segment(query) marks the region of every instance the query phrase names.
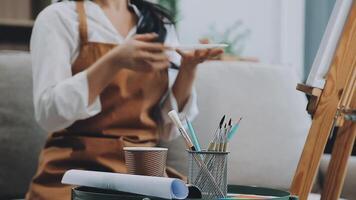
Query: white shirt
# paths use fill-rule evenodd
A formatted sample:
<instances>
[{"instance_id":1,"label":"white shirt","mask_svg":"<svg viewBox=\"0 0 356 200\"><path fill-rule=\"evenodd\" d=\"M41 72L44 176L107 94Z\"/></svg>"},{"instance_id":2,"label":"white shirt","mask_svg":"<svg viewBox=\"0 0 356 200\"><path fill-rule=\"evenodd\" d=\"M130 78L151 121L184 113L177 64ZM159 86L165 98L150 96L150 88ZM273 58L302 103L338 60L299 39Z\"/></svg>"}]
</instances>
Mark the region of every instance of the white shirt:
<instances>
[{"instance_id":1,"label":"white shirt","mask_svg":"<svg viewBox=\"0 0 356 200\"><path fill-rule=\"evenodd\" d=\"M79 24L77 11L75 2L59 2L51 5L41 12L36 21L34 26L30 45L32 61L34 89L33 90L36 121L47 131L52 132L58 131L68 127L76 121L89 118L101 112L101 104L99 96L93 104L89 105L88 100L88 83L86 70L73 76L71 68L72 64L79 54ZM136 31L136 27L134 27L126 38L122 37L116 30L100 7L96 4L90 1L85 1L85 8L87 16L88 30L88 40L92 42L97 42L119 44L134 35ZM169 89L163 98L160 105L161 119L160 127L161 133L160 138L164 140L169 140L175 138L178 134L178 132L171 122L167 114L172 109L178 110L177 103L171 89L177 75L178 71L170 68L168 72L169 78ZM195 90L192 94L180 114L181 119L186 118L192 120L198 113ZM175 29L173 25L167 25L167 36L165 44L170 45L176 45L178 41ZM180 64L180 56L174 52L169 52L168 55L171 61L178 65ZM139 11L135 9L139 16Z\"/></svg>"}]
</instances>

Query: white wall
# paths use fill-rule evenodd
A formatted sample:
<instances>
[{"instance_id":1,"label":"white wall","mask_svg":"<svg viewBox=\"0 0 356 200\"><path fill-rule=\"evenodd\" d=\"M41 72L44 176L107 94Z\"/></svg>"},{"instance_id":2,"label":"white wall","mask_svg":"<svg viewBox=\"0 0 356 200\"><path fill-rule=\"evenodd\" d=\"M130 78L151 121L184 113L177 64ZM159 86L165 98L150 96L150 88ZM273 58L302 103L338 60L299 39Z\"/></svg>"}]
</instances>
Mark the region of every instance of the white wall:
<instances>
[{"instance_id":1,"label":"white wall","mask_svg":"<svg viewBox=\"0 0 356 200\"><path fill-rule=\"evenodd\" d=\"M303 75L304 47L304 0L180 0L181 20L179 24L179 32L182 43L190 43L198 41L199 38L207 34L211 25L216 24L219 29L222 30L231 25L236 21L240 19L244 22L245 26L251 30L251 34L249 38L243 55L246 56L258 57L263 63L291 65L296 68L298 74Z\"/></svg>"}]
</instances>

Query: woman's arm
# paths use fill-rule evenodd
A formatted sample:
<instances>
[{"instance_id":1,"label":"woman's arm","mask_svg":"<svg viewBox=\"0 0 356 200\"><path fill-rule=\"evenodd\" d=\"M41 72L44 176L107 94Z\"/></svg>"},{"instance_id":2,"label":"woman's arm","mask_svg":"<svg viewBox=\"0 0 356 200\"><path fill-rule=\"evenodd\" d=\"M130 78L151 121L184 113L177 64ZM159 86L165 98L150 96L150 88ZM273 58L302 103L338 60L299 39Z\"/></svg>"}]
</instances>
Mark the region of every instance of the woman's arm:
<instances>
[{"instance_id":1,"label":"woman's arm","mask_svg":"<svg viewBox=\"0 0 356 200\"><path fill-rule=\"evenodd\" d=\"M185 52L175 52L171 51L167 52L169 55L170 61L180 66L179 71L173 69L169 69L169 89L167 94L163 100L160 107L161 119L162 119L160 136L161 140L168 141L173 139L180 135L178 131L172 123L167 113L172 110L179 110L179 115L182 120L187 119L191 121L197 116L198 112L196 93L194 89L194 81L196 76L198 64L204 61L208 57L220 54L223 50L208 51L210 52L205 51ZM174 26L167 26L168 33L166 42L164 43L168 46L175 46L179 45L178 38Z\"/></svg>"},{"instance_id":2,"label":"woman's arm","mask_svg":"<svg viewBox=\"0 0 356 200\"><path fill-rule=\"evenodd\" d=\"M73 123L77 119L83 119L97 114L101 109L100 101L99 99L89 106L88 101L88 92L87 75L85 71L73 75L71 67L72 60L76 53L76 46L79 42L79 35L77 30L73 24L61 17L62 13L58 5L53 4L40 13L36 20L32 34L30 47L31 51L33 80L33 91L35 116L37 121L46 131L51 132L57 131L67 127Z\"/></svg>"},{"instance_id":3,"label":"woman's arm","mask_svg":"<svg viewBox=\"0 0 356 200\"><path fill-rule=\"evenodd\" d=\"M191 121L197 116L198 112L196 93L193 87L197 69L198 63L204 61L208 55L215 57L214 55L219 55L223 50L215 50L208 52L196 52L184 53L180 52L182 55L182 60L180 69L178 73L174 70L170 71L170 75L169 78L176 81L169 83L173 87L168 92L166 98L161 107L161 115L162 119L161 130L161 140L168 141L173 139L180 135L178 131L172 123L167 113L172 110L179 110L179 115L182 120L187 119ZM201 54L197 55L194 54Z\"/></svg>"},{"instance_id":4,"label":"woman's arm","mask_svg":"<svg viewBox=\"0 0 356 200\"><path fill-rule=\"evenodd\" d=\"M192 92L193 85L196 75L197 67L195 66L182 65L172 88L173 94L176 99L179 111L183 111L182 110L186 104Z\"/></svg>"},{"instance_id":5,"label":"woman's arm","mask_svg":"<svg viewBox=\"0 0 356 200\"><path fill-rule=\"evenodd\" d=\"M212 50L197 50L193 52L187 52L177 51L182 57L181 65L180 70L177 77L172 89L178 105L179 111L183 109L187 102L189 98L192 91L194 81L196 76L197 66L201 63L207 60L207 59L215 57L223 53L223 49L216 49Z\"/></svg>"}]
</instances>

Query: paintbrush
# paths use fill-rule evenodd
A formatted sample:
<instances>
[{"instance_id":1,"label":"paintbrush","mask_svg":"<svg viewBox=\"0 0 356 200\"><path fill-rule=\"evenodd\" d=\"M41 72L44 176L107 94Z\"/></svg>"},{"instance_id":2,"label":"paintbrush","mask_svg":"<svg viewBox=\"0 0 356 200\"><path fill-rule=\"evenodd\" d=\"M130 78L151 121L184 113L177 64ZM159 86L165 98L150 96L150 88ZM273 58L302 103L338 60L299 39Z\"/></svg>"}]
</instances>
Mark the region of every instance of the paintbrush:
<instances>
[{"instance_id":1,"label":"paintbrush","mask_svg":"<svg viewBox=\"0 0 356 200\"><path fill-rule=\"evenodd\" d=\"M215 131L213 139L209 144L208 149L208 151L214 151L216 147L215 148L216 144L216 140L220 132L222 127L225 120L225 116L226 118L225 114L220 121L219 125L217 129Z\"/></svg>"},{"instance_id":2,"label":"paintbrush","mask_svg":"<svg viewBox=\"0 0 356 200\"><path fill-rule=\"evenodd\" d=\"M193 144L196 148L197 151L201 151L201 150L200 146L199 141L196 134L192 124L186 117L186 122L189 130L190 136L192 139Z\"/></svg>"},{"instance_id":3,"label":"paintbrush","mask_svg":"<svg viewBox=\"0 0 356 200\"><path fill-rule=\"evenodd\" d=\"M227 137L227 141L229 142L236 133L240 125L240 123L243 118L241 117L237 123L233 126L231 130L228 134Z\"/></svg>"},{"instance_id":4,"label":"paintbrush","mask_svg":"<svg viewBox=\"0 0 356 200\"><path fill-rule=\"evenodd\" d=\"M225 152L226 152L228 144L228 141L227 136L230 131L231 131L232 127L232 120L231 117L228 123L228 127L224 133L223 143L223 147L222 151Z\"/></svg>"},{"instance_id":5,"label":"paintbrush","mask_svg":"<svg viewBox=\"0 0 356 200\"><path fill-rule=\"evenodd\" d=\"M181 121L179 118L178 113L174 110L173 110L169 112L168 115L171 119L172 121L176 126L183 137L187 146L189 150L196 151L196 149L193 144L186 130L185 130Z\"/></svg>"},{"instance_id":6,"label":"paintbrush","mask_svg":"<svg viewBox=\"0 0 356 200\"><path fill-rule=\"evenodd\" d=\"M219 136L218 147L216 150L219 152L222 152L224 147L224 135L226 135L227 129L227 124L225 123L224 127L221 132Z\"/></svg>"}]
</instances>

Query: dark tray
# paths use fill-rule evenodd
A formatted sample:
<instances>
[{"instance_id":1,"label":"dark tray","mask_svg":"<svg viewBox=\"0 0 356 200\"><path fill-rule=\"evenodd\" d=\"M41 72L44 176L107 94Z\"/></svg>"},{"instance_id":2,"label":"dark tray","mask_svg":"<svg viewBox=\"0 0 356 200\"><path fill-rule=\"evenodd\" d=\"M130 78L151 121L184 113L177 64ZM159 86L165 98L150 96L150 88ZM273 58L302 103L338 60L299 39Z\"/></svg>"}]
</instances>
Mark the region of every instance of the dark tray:
<instances>
[{"instance_id":1,"label":"dark tray","mask_svg":"<svg viewBox=\"0 0 356 200\"><path fill-rule=\"evenodd\" d=\"M144 196L140 195L121 192L106 190L94 188L86 187L77 187L72 189L72 200L164 200L161 198ZM230 185L228 188L229 193L251 194L252 195L274 196L277 197L272 200L296 200L299 198L292 196L289 192L278 190L266 188L256 187L244 186L240 186Z\"/></svg>"}]
</instances>

